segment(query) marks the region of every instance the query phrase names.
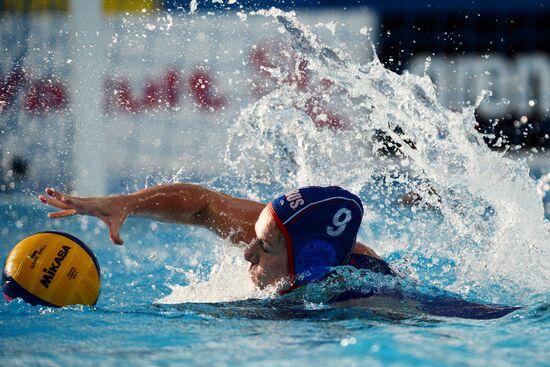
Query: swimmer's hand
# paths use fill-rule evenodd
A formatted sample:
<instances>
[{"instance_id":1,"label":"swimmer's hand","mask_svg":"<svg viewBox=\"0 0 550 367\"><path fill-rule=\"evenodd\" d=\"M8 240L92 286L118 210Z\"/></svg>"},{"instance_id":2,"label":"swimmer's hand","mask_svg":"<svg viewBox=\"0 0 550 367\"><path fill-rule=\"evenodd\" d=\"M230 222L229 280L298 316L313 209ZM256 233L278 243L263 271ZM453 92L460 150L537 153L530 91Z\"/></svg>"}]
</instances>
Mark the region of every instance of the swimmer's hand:
<instances>
[{"instance_id":1,"label":"swimmer's hand","mask_svg":"<svg viewBox=\"0 0 550 367\"><path fill-rule=\"evenodd\" d=\"M119 233L122 226L129 213L125 204L123 196L101 197L95 197L85 198L65 195L51 188L45 188L46 195L40 195L39 200L43 203L62 210L48 213L48 218L60 218L72 216L77 214L94 216L98 218L108 226L110 238L114 244L121 245L124 243L120 237Z\"/></svg>"}]
</instances>

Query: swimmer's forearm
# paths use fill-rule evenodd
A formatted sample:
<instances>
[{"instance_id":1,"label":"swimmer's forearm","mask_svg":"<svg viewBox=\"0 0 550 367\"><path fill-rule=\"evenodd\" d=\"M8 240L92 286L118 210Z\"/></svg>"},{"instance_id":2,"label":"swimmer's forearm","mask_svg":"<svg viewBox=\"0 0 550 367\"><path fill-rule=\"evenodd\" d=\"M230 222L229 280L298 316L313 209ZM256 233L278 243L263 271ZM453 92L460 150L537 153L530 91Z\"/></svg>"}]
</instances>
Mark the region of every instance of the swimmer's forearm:
<instances>
[{"instance_id":1,"label":"swimmer's forearm","mask_svg":"<svg viewBox=\"0 0 550 367\"><path fill-rule=\"evenodd\" d=\"M265 205L252 201L227 195L198 185L178 183L147 188L123 197L126 215L143 216L165 222L172 222L184 224L198 225L209 229L236 244L241 241L248 242L255 237L254 225L261 211Z\"/></svg>"},{"instance_id":2,"label":"swimmer's forearm","mask_svg":"<svg viewBox=\"0 0 550 367\"><path fill-rule=\"evenodd\" d=\"M188 224L199 224L200 213L206 209L209 203L209 198L213 192L201 186L190 184L177 183L157 186L143 189L128 195L121 196L121 201L127 214L131 216L142 216L165 222L172 222Z\"/></svg>"}]
</instances>

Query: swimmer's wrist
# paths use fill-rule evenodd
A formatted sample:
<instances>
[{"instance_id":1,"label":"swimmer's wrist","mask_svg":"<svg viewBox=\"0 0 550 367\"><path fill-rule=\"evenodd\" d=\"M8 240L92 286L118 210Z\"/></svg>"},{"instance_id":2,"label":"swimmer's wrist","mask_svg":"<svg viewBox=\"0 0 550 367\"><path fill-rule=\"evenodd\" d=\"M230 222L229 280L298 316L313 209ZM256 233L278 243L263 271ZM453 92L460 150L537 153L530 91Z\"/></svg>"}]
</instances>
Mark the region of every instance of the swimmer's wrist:
<instances>
[{"instance_id":1,"label":"swimmer's wrist","mask_svg":"<svg viewBox=\"0 0 550 367\"><path fill-rule=\"evenodd\" d=\"M156 197L159 194L155 192L151 192L147 189L124 195L120 195L120 200L119 204L122 208L123 212L128 216L132 216L148 215L155 212L159 209L159 204L157 200L150 200Z\"/></svg>"},{"instance_id":2,"label":"swimmer's wrist","mask_svg":"<svg viewBox=\"0 0 550 367\"><path fill-rule=\"evenodd\" d=\"M139 200L137 195L133 194L128 194L130 195L121 195L117 197L119 203L118 204L122 209L125 215L129 216L139 214Z\"/></svg>"}]
</instances>

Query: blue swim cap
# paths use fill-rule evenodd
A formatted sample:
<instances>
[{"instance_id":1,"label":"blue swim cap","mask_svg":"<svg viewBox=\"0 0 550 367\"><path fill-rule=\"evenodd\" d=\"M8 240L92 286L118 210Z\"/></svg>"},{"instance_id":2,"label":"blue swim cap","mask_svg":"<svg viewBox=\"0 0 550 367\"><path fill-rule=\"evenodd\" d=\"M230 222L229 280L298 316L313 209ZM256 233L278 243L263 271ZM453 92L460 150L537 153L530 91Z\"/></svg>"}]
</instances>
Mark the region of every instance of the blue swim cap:
<instances>
[{"instance_id":1,"label":"blue swim cap","mask_svg":"<svg viewBox=\"0 0 550 367\"><path fill-rule=\"evenodd\" d=\"M321 279L329 273L331 267L347 264L354 245L363 214L363 209L361 201L357 196L339 187L317 187L311 186L297 189L280 196L269 203L268 207L279 228L286 239L289 271L292 288Z\"/></svg>"}]
</instances>

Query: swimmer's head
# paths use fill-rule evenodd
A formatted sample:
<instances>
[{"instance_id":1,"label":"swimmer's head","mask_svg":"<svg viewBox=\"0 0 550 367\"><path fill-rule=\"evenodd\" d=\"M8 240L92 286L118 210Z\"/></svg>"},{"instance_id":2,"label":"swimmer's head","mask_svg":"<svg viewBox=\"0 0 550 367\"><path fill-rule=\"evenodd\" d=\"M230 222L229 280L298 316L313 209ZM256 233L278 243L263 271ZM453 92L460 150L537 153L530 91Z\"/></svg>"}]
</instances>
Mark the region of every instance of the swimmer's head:
<instances>
[{"instance_id":1,"label":"swimmer's head","mask_svg":"<svg viewBox=\"0 0 550 367\"><path fill-rule=\"evenodd\" d=\"M245 251L245 259L251 263L249 270L251 278L255 285L261 289L271 286L281 289L287 288L283 283L289 274L288 272L286 242L281 232L278 228L267 207L261 213L255 225L256 238L250 243Z\"/></svg>"},{"instance_id":2,"label":"swimmer's head","mask_svg":"<svg viewBox=\"0 0 550 367\"><path fill-rule=\"evenodd\" d=\"M283 279L283 285L277 284L283 290L292 288L321 279L329 272L331 267L346 264L354 247L363 212L362 204L358 197L338 187L304 187L285 194L271 201L262 212L256 224L256 234L258 238L249 247L245 253L246 259L251 262L251 278L261 289L269 285L275 285Z\"/></svg>"}]
</instances>

